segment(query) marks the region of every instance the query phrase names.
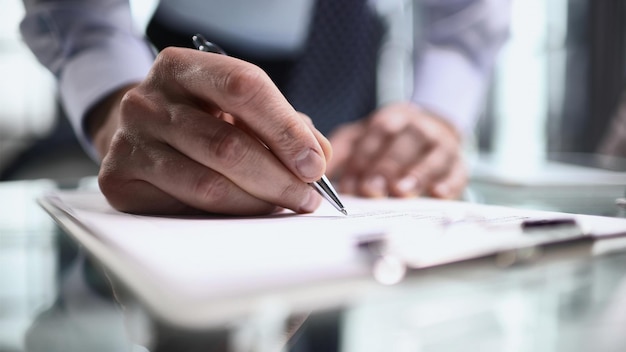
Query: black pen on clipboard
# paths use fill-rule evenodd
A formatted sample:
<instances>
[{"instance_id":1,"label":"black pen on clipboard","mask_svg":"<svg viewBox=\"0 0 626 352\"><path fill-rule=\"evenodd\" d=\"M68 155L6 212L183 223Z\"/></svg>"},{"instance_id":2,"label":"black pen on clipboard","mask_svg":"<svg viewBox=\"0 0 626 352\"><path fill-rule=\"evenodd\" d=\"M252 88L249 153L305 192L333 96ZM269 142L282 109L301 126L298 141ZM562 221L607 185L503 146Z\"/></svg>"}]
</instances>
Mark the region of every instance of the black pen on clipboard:
<instances>
[{"instance_id":1,"label":"black pen on clipboard","mask_svg":"<svg viewBox=\"0 0 626 352\"><path fill-rule=\"evenodd\" d=\"M339 211L345 215L347 215L347 211L340 200L337 193L328 179L324 174L322 178L310 184L311 186L315 188L318 193L335 207ZM196 48L201 51L219 54L226 55L225 51L217 45L208 41L200 34L194 34L192 38L193 43Z\"/></svg>"}]
</instances>

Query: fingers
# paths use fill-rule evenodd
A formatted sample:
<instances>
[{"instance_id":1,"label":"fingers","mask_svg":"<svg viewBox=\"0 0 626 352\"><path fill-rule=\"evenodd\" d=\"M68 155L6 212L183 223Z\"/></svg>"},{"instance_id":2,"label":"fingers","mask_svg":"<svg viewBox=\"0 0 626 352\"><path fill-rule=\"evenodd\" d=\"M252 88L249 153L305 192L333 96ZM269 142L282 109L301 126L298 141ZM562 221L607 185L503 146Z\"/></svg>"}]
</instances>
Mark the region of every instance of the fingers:
<instances>
[{"instance_id":1,"label":"fingers","mask_svg":"<svg viewBox=\"0 0 626 352\"><path fill-rule=\"evenodd\" d=\"M404 197L427 195L444 198L453 198L460 195L466 182L466 173L460 152L459 139L454 130L439 118L427 114L422 110L409 104L398 104L381 109L372 116L361 136L354 141L353 155L340 179L339 186L340 191L370 197L381 197L385 196Z\"/></svg>"},{"instance_id":2,"label":"fingers","mask_svg":"<svg viewBox=\"0 0 626 352\"><path fill-rule=\"evenodd\" d=\"M390 138L382 149L378 156L370 162L370 167L365 171L360 189L361 193L379 197L387 195L399 197L416 196L422 194L425 181L438 177L445 167L443 158L447 157L431 147L420 133L413 129L407 129L399 134L396 138Z\"/></svg>"},{"instance_id":3,"label":"fingers","mask_svg":"<svg viewBox=\"0 0 626 352\"><path fill-rule=\"evenodd\" d=\"M426 195L444 198L449 198L454 196L453 191L458 188L459 177L463 175L462 170L464 170L463 164L461 160L457 155L442 147L434 147L424 154L422 158L411 166L390 177L390 181L389 190L391 195L401 197ZM440 192L433 192L436 188Z\"/></svg>"},{"instance_id":4,"label":"fingers","mask_svg":"<svg viewBox=\"0 0 626 352\"><path fill-rule=\"evenodd\" d=\"M162 137L166 143L203 166L227 177L230 181L249 194L264 200L293 210L297 212L308 212L313 211L308 203L312 189L290 172L286 171L283 164L264 146L252 136L231 124L207 116L198 118L199 112L185 107L177 113L183 120L196 122L181 125L171 133L163 134Z\"/></svg>"},{"instance_id":5,"label":"fingers","mask_svg":"<svg viewBox=\"0 0 626 352\"><path fill-rule=\"evenodd\" d=\"M170 48L163 51L158 57L150 79L155 85L176 87L185 93L179 98L194 101L210 102L222 111L232 115L243 121L286 167L303 181L312 182L320 178L325 170L325 156L324 149L330 149L329 144L322 148L319 140L309 126L290 105L265 73L256 66L233 58L220 55L213 55L189 49Z\"/></svg>"},{"instance_id":6,"label":"fingers","mask_svg":"<svg viewBox=\"0 0 626 352\"><path fill-rule=\"evenodd\" d=\"M118 210L136 213L188 213L198 209L208 212L241 215L264 214L274 212L279 204L301 212L312 212L319 204L320 200L311 188L300 182L295 183L303 186L301 191L295 190L289 185L272 200L266 200L255 196L218 172L198 163L165 144L153 144L144 149L133 143L135 136L118 133L111 148L114 153L109 153L103 161L99 178L100 186L110 203Z\"/></svg>"},{"instance_id":7,"label":"fingers","mask_svg":"<svg viewBox=\"0 0 626 352\"><path fill-rule=\"evenodd\" d=\"M361 136L356 142L355 147L355 153L351 160L350 167L356 169L363 169L367 167L371 167L373 159L378 159L385 153L387 146L403 134L416 132L414 136L410 136L411 143L421 144L423 134L420 130L423 128L420 121L416 122L412 117L420 115L420 111L412 105L408 104L399 104L387 107L377 111L370 117L366 127L362 132ZM403 151L406 154L408 150Z\"/></svg>"}]
</instances>

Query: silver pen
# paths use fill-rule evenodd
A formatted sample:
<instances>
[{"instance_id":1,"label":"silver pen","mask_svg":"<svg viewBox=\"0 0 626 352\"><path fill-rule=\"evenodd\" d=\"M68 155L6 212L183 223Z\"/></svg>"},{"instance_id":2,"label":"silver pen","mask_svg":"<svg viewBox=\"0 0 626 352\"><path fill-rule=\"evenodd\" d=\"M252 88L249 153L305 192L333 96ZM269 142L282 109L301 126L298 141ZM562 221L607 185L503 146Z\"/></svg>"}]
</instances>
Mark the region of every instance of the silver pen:
<instances>
[{"instance_id":1,"label":"silver pen","mask_svg":"<svg viewBox=\"0 0 626 352\"><path fill-rule=\"evenodd\" d=\"M347 215L347 211L340 200L337 193L328 179L324 174L322 178L310 184L321 196L329 202L339 211L345 215ZM226 55L225 51L215 44L208 41L200 34L195 34L192 38L193 43L196 48L201 51L219 54Z\"/></svg>"}]
</instances>

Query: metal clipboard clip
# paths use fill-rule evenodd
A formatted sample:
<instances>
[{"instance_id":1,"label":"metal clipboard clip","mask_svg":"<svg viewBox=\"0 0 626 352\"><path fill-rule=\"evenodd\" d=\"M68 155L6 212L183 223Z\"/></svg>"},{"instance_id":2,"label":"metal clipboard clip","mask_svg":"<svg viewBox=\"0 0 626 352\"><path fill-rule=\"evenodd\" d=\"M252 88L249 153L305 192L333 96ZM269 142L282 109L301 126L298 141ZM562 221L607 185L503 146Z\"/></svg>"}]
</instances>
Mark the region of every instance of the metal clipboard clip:
<instances>
[{"instance_id":1,"label":"metal clipboard clip","mask_svg":"<svg viewBox=\"0 0 626 352\"><path fill-rule=\"evenodd\" d=\"M384 285L392 285L400 283L410 270L426 268L489 256L493 256L495 265L504 267L536 261L541 255L544 247L573 241L591 238L573 218L557 218L553 219L529 219L505 230L474 227L465 238L462 231L450 235L445 226L421 226L417 228L367 235L360 238L358 246L368 260L374 280Z\"/></svg>"}]
</instances>

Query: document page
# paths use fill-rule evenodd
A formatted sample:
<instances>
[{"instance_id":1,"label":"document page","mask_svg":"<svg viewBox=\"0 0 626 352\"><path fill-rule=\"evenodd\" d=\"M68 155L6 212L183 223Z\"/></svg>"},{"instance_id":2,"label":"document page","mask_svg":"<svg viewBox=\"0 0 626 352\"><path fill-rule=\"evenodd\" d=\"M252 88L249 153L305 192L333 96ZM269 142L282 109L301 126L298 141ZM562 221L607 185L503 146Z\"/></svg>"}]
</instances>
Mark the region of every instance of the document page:
<instances>
[{"instance_id":1,"label":"document page","mask_svg":"<svg viewBox=\"0 0 626 352\"><path fill-rule=\"evenodd\" d=\"M314 213L301 215L286 211L273 215L257 217L200 216L186 217L139 216L119 212L110 207L100 192L94 191L60 192L49 197L57 206L70 214L101 240L125 252L160 274L177 278L177 285L212 285L212 292L217 294L220 289L237 288L243 279L246 286L255 286L255 281L265 285L269 281L308 279L328 274L323 270L339 271L345 268L347 276L353 271L358 253L355 249L359 242L376 236L399 235L410 238L417 252L418 248L431 249L433 243L469 250L484 247L490 250L513 240L533 240L520 232L520 224L527 219L577 218L586 231L598 235L619 233L626 230L625 219L601 218L524 210L460 202L429 199L366 199L351 197L342 197L348 213L347 217L325 203Z\"/></svg>"},{"instance_id":2,"label":"document page","mask_svg":"<svg viewBox=\"0 0 626 352\"><path fill-rule=\"evenodd\" d=\"M362 244L383 239L391 244L388 249L405 258L409 266L422 267L545 241L546 237L531 235L521 230L521 225L529 220L574 219L584 231L574 235L614 235L626 232L626 219L610 218L525 210L461 202L429 199L366 199L343 196L342 200L348 212L347 217L325 202L316 212L309 214L295 214L289 211L267 216L241 217L210 215L187 217L142 216L122 213L113 209L99 191L58 191L39 201L58 221L59 211L70 219L72 224L61 222L70 233L79 234L76 238L126 281L141 287L146 297L156 305L182 298L190 302L207 300L258 291L331 280L341 280L371 275L371 253L364 252Z\"/></svg>"}]
</instances>

